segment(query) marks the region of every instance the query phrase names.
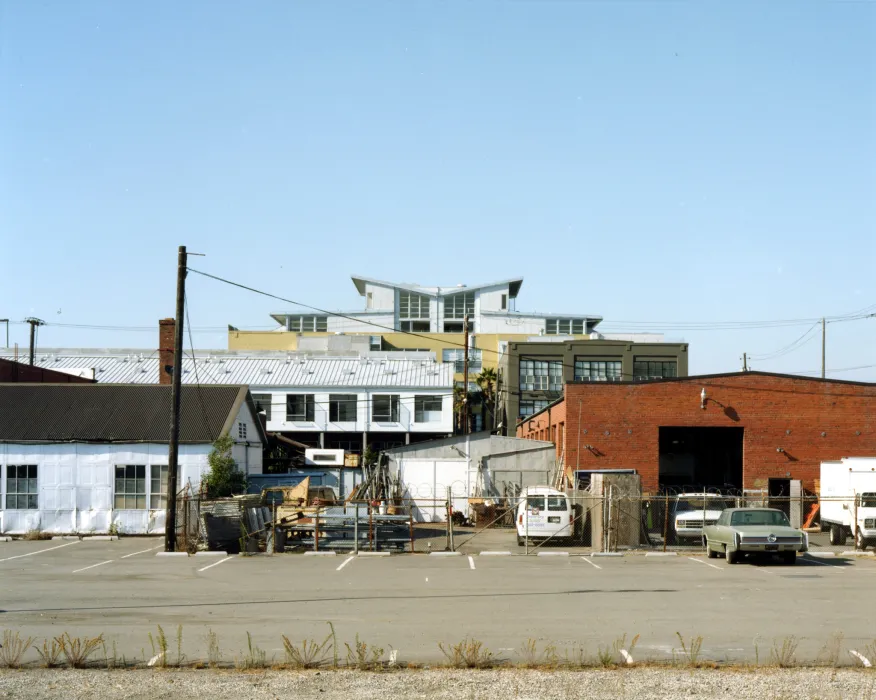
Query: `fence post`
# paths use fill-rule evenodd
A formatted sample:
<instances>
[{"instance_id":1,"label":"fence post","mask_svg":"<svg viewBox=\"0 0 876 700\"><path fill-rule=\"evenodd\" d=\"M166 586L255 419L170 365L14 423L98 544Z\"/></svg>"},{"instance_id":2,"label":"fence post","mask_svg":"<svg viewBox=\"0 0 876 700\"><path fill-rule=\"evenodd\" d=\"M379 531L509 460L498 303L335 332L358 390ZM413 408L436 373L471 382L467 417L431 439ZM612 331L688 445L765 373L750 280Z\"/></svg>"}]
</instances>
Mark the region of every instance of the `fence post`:
<instances>
[{"instance_id":1,"label":"fence post","mask_svg":"<svg viewBox=\"0 0 876 700\"><path fill-rule=\"evenodd\" d=\"M410 535L411 553L414 553L415 549L415 537L413 520L412 507L410 510L409 517Z\"/></svg>"},{"instance_id":2,"label":"fence post","mask_svg":"<svg viewBox=\"0 0 876 700\"><path fill-rule=\"evenodd\" d=\"M314 551L318 551L319 531L319 509L317 506L314 516Z\"/></svg>"},{"instance_id":3,"label":"fence post","mask_svg":"<svg viewBox=\"0 0 876 700\"><path fill-rule=\"evenodd\" d=\"M353 529L354 535L354 545L353 550L354 554L358 554L359 548L358 525L359 527L359 504L357 501L355 504L354 525Z\"/></svg>"},{"instance_id":4,"label":"fence post","mask_svg":"<svg viewBox=\"0 0 876 700\"><path fill-rule=\"evenodd\" d=\"M449 547L449 551L454 551L454 539L452 515L453 514L452 505L452 487L448 485L447 490L448 516Z\"/></svg>"},{"instance_id":5,"label":"fence post","mask_svg":"<svg viewBox=\"0 0 876 700\"><path fill-rule=\"evenodd\" d=\"M525 549L525 555L528 556L529 548L528 525L529 514L529 510L528 497L524 494L524 511L525 533L524 539Z\"/></svg>"},{"instance_id":6,"label":"fence post","mask_svg":"<svg viewBox=\"0 0 876 700\"><path fill-rule=\"evenodd\" d=\"M668 492L665 497L664 518L663 543L663 551L666 552L667 546L668 531L669 511L669 497Z\"/></svg>"}]
</instances>

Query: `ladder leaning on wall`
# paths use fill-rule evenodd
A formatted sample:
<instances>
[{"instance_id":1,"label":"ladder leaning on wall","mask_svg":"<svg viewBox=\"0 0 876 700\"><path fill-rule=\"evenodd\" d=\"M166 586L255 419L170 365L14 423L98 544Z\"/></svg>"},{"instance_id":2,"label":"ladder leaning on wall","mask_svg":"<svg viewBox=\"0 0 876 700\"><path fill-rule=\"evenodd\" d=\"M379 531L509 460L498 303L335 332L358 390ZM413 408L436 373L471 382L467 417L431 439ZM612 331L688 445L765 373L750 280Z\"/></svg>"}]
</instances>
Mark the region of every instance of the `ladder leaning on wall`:
<instances>
[{"instance_id":1,"label":"ladder leaning on wall","mask_svg":"<svg viewBox=\"0 0 876 700\"><path fill-rule=\"evenodd\" d=\"M561 453L557 460L555 473L553 483L553 487L559 490L563 489L565 485L564 455L564 453Z\"/></svg>"}]
</instances>

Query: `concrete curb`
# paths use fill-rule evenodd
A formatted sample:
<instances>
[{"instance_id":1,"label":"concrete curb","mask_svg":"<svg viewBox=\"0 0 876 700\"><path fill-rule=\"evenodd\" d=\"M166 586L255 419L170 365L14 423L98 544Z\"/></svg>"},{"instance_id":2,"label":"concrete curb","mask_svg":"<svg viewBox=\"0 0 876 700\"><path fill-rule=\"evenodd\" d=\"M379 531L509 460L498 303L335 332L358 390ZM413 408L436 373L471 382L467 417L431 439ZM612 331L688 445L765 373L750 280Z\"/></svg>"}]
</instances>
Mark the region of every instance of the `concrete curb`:
<instances>
[{"instance_id":1,"label":"concrete curb","mask_svg":"<svg viewBox=\"0 0 876 700\"><path fill-rule=\"evenodd\" d=\"M542 557L552 557L550 556L559 557L568 557L570 552L564 551L559 551L555 552L551 551L543 551L537 553L537 556Z\"/></svg>"},{"instance_id":2,"label":"concrete curb","mask_svg":"<svg viewBox=\"0 0 876 700\"><path fill-rule=\"evenodd\" d=\"M364 557L389 557L392 553L388 551L377 551L373 552L369 551L361 551L357 553L357 556Z\"/></svg>"},{"instance_id":3,"label":"concrete curb","mask_svg":"<svg viewBox=\"0 0 876 700\"><path fill-rule=\"evenodd\" d=\"M678 556L678 552L647 552L644 557L669 557Z\"/></svg>"},{"instance_id":4,"label":"concrete curb","mask_svg":"<svg viewBox=\"0 0 876 700\"><path fill-rule=\"evenodd\" d=\"M871 557L876 556L876 552L870 551L863 551L852 550L848 551L840 552L840 556L862 556Z\"/></svg>"},{"instance_id":5,"label":"concrete curb","mask_svg":"<svg viewBox=\"0 0 876 700\"><path fill-rule=\"evenodd\" d=\"M83 541L116 541L120 538L115 535L93 535L95 536L90 536L82 537Z\"/></svg>"},{"instance_id":6,"label":"concrete curb","mask_svg":"<svg viewBox=\"0 0 876 700\"><path fill-rule=\"evenodd\" d=\"M817 558L831 558L836 556L836 553L832 552L807 552L808 555Z\"/></svg>"},{"instance_id":7,"label":"concrete curb","mask_svg":"<svg viewBox=\"0 0 876 700\"><path fill-rule=\"evenodd\" d=\"M450 556L461 556L463 553L454 551L453 552L447 551L443 551L439 552L429 552L429 556L445 557Z\"/></svg>"},{"instance_id":8,"label":"concrete curb","mask_svg":"<svg viewBox=\"0 0 876 700\"><path fill-rule=\"evenodd\" d=\"M337 556L337 552L333 551L307 551L303 553L306 556L319 556L332 557Z\"/></svg>"},{"instance_id":9,"label":"concrete curb","mask_svg":"<svg viewBox=\"0 0 876 700\"><path fill-rule=\"evenodd\" d=\"M589 555L591 557L624 557L623 553L619 552L594 552Z\"/></svg>"},{"instance_id":10,"label":"concrete curb","mask_svg":"<svg viewBox=\"0 0 876 700\"><path fill-rule=\"evenodd\" d=\"M511 556L511 551L485 551L478 553L478 556Z\"/></svg>"},{"instance_id":11,"label":"concrete curb","mask_svg":"<svg viewBox=\"0 0 876 700\"><path fill-rule=\"evenodd\" d=\"M77 535L58 535L52 537L52 540L80 540L81 538Z\"/></svg>"},{"instance_id":12,"label":"concrete curb","mask_svg":"<svg viewBox=\"0 0 876 700\"><path fill-rule=\"evenodd\" d=\"M195 552L194 556L209 557L225 557L229 554L225 551L198 551L200 552Z\"/></svg>"},{"instance_id":13,"label":"concrete curb","mask_svg":"<svg viewBox=\"0 0 876 700\"><path fill-rule=\"evenodd\" d=\"M160 557L187 557L189 556L188 552L157 552L155 556Z\"/></svg>"}]
</instances>

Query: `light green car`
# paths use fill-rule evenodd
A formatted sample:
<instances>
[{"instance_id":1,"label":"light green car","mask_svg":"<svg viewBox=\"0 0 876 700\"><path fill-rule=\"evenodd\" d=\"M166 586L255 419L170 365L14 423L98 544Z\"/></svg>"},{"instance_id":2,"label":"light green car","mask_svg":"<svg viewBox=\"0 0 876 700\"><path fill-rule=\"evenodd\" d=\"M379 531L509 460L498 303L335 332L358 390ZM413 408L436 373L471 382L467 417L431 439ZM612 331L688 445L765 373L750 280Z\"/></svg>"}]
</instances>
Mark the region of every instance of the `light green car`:
<instances>
[{"instance_id":1,"label":"light green car","mask_svg":"<svg viewBox=\"0 0 876 700\"><path fill-rule=\"evenodd\" d=\"M703 543L708 553L709 558L716 558L723 555L729 564L737 563L745 554L766 555L778 555L786 565L792 565L796 562L797 552L808 552L808 534L791 526L786 515L782 511L768 508L734 508L725 510L720 515L716 523L703 529Z\"/></svg>"}]
</instances>

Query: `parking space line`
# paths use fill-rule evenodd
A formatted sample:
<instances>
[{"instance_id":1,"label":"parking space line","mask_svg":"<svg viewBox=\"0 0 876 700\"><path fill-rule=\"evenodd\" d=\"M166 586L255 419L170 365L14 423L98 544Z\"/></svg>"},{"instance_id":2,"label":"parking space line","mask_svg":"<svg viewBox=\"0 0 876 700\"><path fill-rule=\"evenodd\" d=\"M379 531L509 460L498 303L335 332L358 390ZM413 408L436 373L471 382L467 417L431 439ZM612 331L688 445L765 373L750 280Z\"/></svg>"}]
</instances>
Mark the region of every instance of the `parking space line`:
<instances>
[{"instance_id":1,"label":"parking space line","mask_svg":"<svg viewBox=\"0 0 876 700\"><path fill-rule=\"evenodd\" d=\"M72 573L76 573L97 567L110 563L115 560L109 560L92 565L79 569L73 571Z\"/></svg>"},{"instance_id":2,"label":"parking space line","mask_svg":"<svg viewBox=\"0 0 876 700\"><path fill-rule=\"evenodd\" d=\"M703 564L717 570L723 570L724 568L699 559L694 557L685 557L690 561L698 563Z\"/></svg>"},{"instance_id":3,"label":"parking space line","mask_svg":"<svg viewBox=\"0 0 876 700\"><path fill-rule=\"evenodd\" d=\"M159 548L164 545L159 545L149 549L143 550L125 555L119 558L123 559L131 557L140 554L152 551Z\"/></svg>"},{"instance_id":4,"label":"parking space line","mask_svg":"<svg viewBox=\"0 0 876 700\"><path fill-rule=\"evenodd\" d=\"M50 551L60 548L69 546L80 543L79 541L69 542L69 543L32 552L2 559L0 559L0 562L16 559L39 554Z\"/></svg>"},{"instance_id":5,"label":"parking space line","mask_svg":"<svg viewBox=\"0 0 876 700\"><path fill-rule=\"evenodd\" d=\"M815 559L800 558L799 561L808 565L810 563L818 565L827 566L841 572L843 569L836 564L832 564Z\"/></svg>"},{"instance_id":6,"label":"parking space line","mask_svg":"<svg viewBox=\"0 0 876 700\"><path fill-rule=\"evenodd\" d=\"M350 556L341 563L336 569L338 571L342 570L349 563L357 557L354 556Z\"/></svg>"},{"instance_id":7,"label":"parking space line","mask_svg":"<svg viewBox=\"0 0 876 700\"><path fill-rule=\"evenodd\" d=\"M601 570L603 568L602 567L596 564L588 558L584 556L579 557L587 563L596 568Z\"/></svg>"},{"instance_id":8,"label":"parking space line","mask_svg":"<svg viewBox=\"0 0 876 700\"><path fill-rule=\"evenodd\" d=\"M206 570L219 565L232 559L232 557L227 557L206 566L202 568L197 570L198 572L202 572Z\"/></svg>"},{"instance_id":9,"label":"parking space line","mask_svg":"<svg viewBox=\"0 0 876 700\"><path fill-rule=\"evenodd\" d=\"M474 560L472 556L468 556L469 565L471 570L475 570L476 569Z\"/></svg>"}]
</instances>

